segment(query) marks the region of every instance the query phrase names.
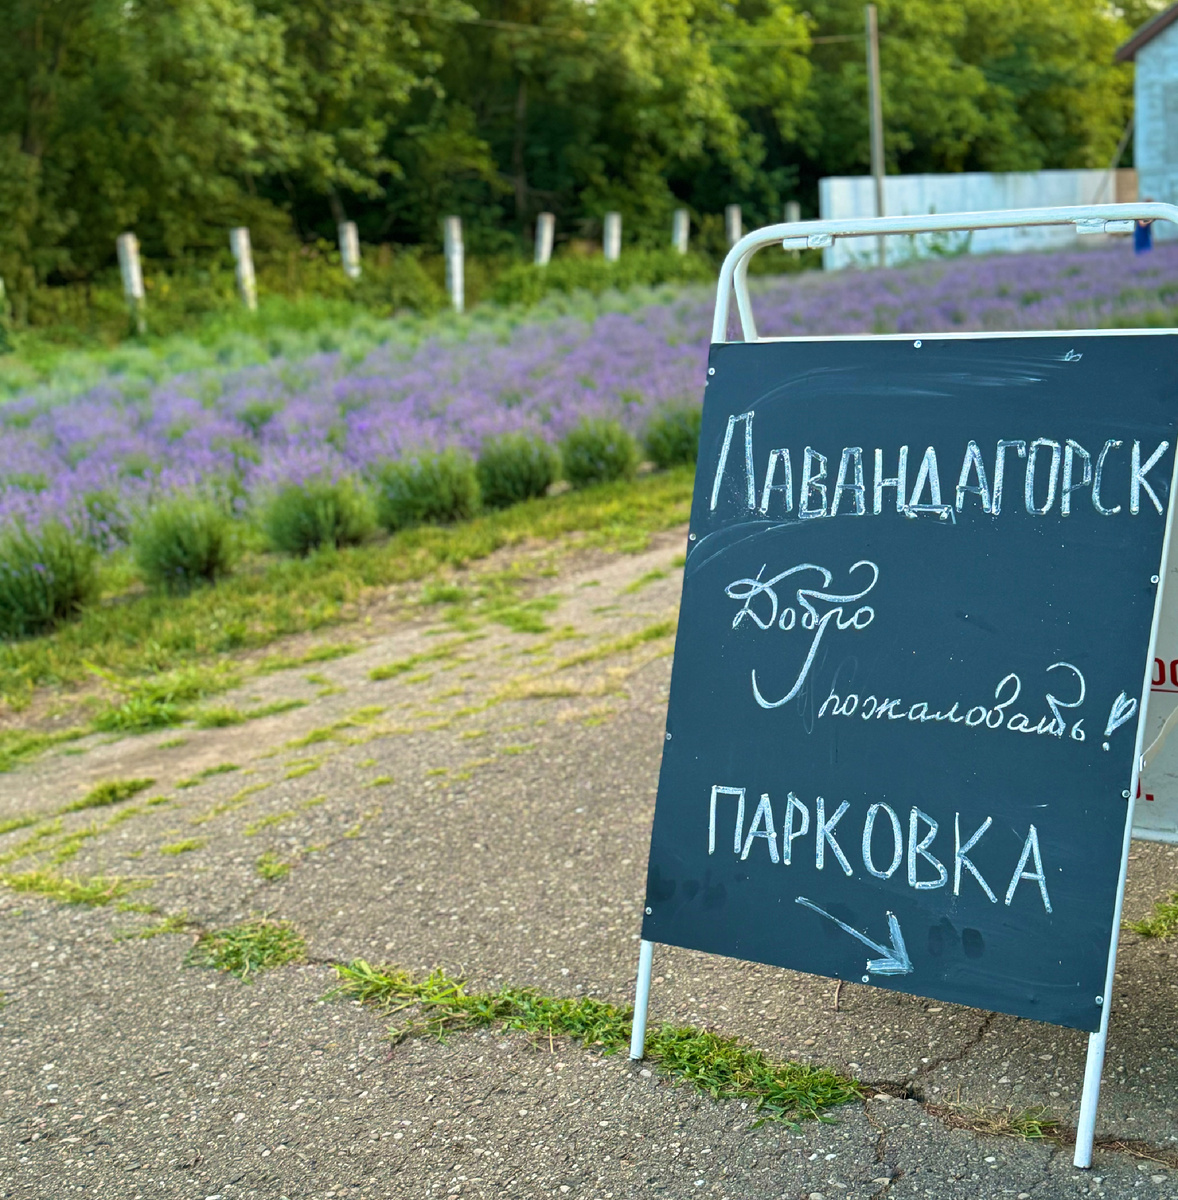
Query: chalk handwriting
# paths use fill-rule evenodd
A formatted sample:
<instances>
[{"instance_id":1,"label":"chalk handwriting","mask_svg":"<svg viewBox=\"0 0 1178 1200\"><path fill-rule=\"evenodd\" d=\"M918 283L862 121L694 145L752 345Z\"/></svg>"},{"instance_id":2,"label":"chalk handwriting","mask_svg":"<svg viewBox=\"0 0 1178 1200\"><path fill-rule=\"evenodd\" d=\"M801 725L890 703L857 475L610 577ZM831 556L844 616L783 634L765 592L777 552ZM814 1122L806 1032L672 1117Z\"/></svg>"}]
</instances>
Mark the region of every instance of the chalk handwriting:
<instances>
[{"instance_id":1,"label":"chalk handwriting","mask_svg":"<svg viewBox=\"0 0 1178 1200\"><path fill-rule=\"evenodd\" d=\"M856 591L839 592L830 590L835 575L827 568L811 563L802 563L782 571L768 579L763 579L767 564L762 566L755 577L735 580L724 589L727 597L743 602L732 623L732 629L739 629L746 618L763 632L774 628L787 634L798 628L810 635L806 655L790 689L779 699L767 700L759 687L756 668L752 672L752 690L757 703L764 709L779 708L797 696L805 682L827 629L832 625L839 631L864 629L874 620L875 610L869 605L858 605L873 589L879 577L879 568L866 559L852 565L848 574L853 576L862 568L871 573L870 582ZM777 590L785 579L798 582L800 577L812 582L814 574L821 578L821 585L797 587L793 603L783 604ZM819 606L832 605L820 614ZM857 605L848 613L845 606Z\"/></svg>"},{"instance_id":2,"label":"chalk handwriting","mask_svg":"<svg viewBox=\"0 0 1178 1200\"><path fill-rule=\"evenodd\" d=\"M1125 454L1126 439L1112 438L1086 448L1070 436L998 439L989 455L975 439L966 442L955 488L942 492L942 462L951 469L960 453L956 448L914 450L911 459L919 465L909 486L910 447L906 444L886 453L883 447L850 446L826 452L812 446L771 448L760 460L765 469L758 475L754 431L754 409L729 418L715 466L709 508L714 512L724 497L758 518L806 520L883 515L885 492L894 492L896 512L907 517L934 516L944 520L974 507L996 519L1005 508L1017 508L1036 517L1076 513L1084 491L1100 516L1138 515L1144 510L1164 514L1168 481L1149 478L1171 446L1163 439L1152 451L1134 439ZM737 426L742 426L741 451L733 452ZM944 475L945 488L951 488L953 475ZM867 463L875 468L868 482ZM1007 479L1013 473L1021 474L1021 480Z\"/></svg>"},{"instance_id":3,"label":"chalk handwriting","mask_svg":"<svg viewBox=\"0 0 1178 1200\"><path fill-rule=\"evenodd\" d=\"M917 892L951 887L953 897L961 896L964 872L970 876L990 904L999 904L998 895L970 855L993 827L993 818L988 815L963 843L959 812L954 812L951 850L938 847L938 838L944 836L939 821L916 805L909 806L906 836L900 814L888 803L872 802L862 819L862 836L857 848L864 872L880 880L892 880L906 859L907 871L899 874L897 882ZM763 792L746 832L746 787L716 784L711 789L708 810L708 855L717 853L717 827L733 814L733 853L743 862L748 861L758 840L765 841L769 867L801 867L809 856L792 853L792 843L813 828L813 868L822 872L833 860L847 877L855 877L856 868L839 838L851 845L850 839L837 828L842 821L844 828L857 828L860 818L849 801L841 800L830 817L826 815L830 802L818 794L810 805L789 790L784 802L783 841L779 844L773 805L769 792ZM1019 854L1003 898L1005 906L1012 907L1023 881L1036 883L1045 913L1053 912L1037 827L1030 823ZM719 809L718 803L724 797L735 801L735 809ZM794 832L796 814L801 816L800 828ZM946 860L952 853L952 872ZM754 862L766 861L754 854Z\"/></svg>"},{"instance_id":4,"label":"chalk handwriting","mask_svg":"<svg viewBox=\"0 0 1178 1200\"><path fill-rule=\"evenodd\" d=\"M968 706L959 701L946 708L927 701L909 701L904 698L884 695L851 693L839 694L832 689L818 710L818 718L843 717L865 720L902 720L923 725L930 722L1034 735L1046 735L1079 743L1087 740L1082 718L1072 720L1066 711L1078 709L1084 703L1087 688L1082 672L1070 663L1058 662L1046 667L1046 673L1060 671L1074 693L1065 699L1045 689L1043 701L1051 714L1040 715L1038 720L1022 711L1013 711L1024 689L1020 676L1012 672L1004 676L995 687L992 702ZM1136 702L1114 702L1115 724L1111 713L1105 737L1136 712Z\"/></svg>"}]
</instances>

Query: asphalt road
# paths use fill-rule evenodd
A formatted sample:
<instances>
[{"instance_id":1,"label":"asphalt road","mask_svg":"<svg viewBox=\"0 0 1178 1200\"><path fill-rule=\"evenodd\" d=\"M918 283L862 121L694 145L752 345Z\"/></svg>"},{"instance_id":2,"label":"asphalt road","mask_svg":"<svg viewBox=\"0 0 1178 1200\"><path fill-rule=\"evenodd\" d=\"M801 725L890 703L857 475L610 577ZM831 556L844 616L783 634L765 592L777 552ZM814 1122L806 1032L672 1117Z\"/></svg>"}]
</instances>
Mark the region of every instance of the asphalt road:
<instances>
[{"instance_id":1,"label":"asphalt road","mask_svg":"<svg viewBox=\"0 0 1178 1200\"><path fill-rule=\"evenodd\" d=\"M214 930L263 913L293 921L308 939L308 962L263 973L252 982L183 965L192 934L131 937L160 921L159 915L74 906L0 888L0 1196L265 1198L486 1196L802 1198L917 1197L1178 1197L1178 945L1124 936L1093 1171L1073 1169L1070 1148L963 1129L1000 1113L1042 1106L1066 1128L1076 1117L1086 1038L1081 1034L851 984L836 994L831 980L658 947L651 1017L742 1036L775 1056L833 1067L863 1081L868 1099L833 1111L831 1123L759 1124L739 1102L717 1102L651 1068L563 1041L492 1030L391 1045L379 1012L327 996L336 980L331 964L360 957L421 972L440 965L479 988L506 983L627 1003L632 997L647 845L663 731L680 538L668 536L643 555L567 563L552 584L561 603L547 618L552 633L520 634L490 622L463 631L429 608L389 624L346 658L255 679L226 701L243 707L296 697L305 707L232 727L87 743L0 777L0 816L31 814L44 822L0 838L8 872L48 862L63 836L96 827L56 868L75 876L120 875L151 885L131 897ZM1126 913L1132 918L1178 887L1178 853L1140 843L1132 860ZM157 783L124 805L63 816L61 830L28 842L63 806L103 779L151 776ZM256 869L262 854L292 869L269 882ZM414 657L412 666L375 681L369 671Z\"/></svg>"}]
</instances>

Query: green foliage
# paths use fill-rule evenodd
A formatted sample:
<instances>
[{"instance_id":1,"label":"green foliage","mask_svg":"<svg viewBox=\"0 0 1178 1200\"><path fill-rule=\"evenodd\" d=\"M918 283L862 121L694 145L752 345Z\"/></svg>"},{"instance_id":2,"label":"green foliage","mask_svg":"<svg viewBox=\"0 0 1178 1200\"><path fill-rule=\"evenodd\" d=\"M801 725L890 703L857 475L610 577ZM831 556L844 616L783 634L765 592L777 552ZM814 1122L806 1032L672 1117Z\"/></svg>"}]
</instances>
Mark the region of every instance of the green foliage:
<instances>
[{"instance_id":1,"label":"green foliage","mask_svg":"<svg viewBox=\"0 0 1178 1200\"><path fill-rule=\"evenodd\" d=\"M422 980L395 968L374 968L361 959L335 968L341 982L335 993L393 1012L415 1007L419 1015L389 1030L394 1041L421 1034L442 1038L449 1032L489 1027L502 1027L548 1037L565 1037L612 1054L629 1046L633 1014L630 1008L620 1008L589 996L570 999L547 996L533 990L505 987L494 993L469 993L462 982L436 970ZM849 1102L862 1094L855 1082L821 1068L773 1060L738 1039L691 1027L664 1026L647 1034L644 1056L671 1076L683 1080L717 1100L748 1101L760 1118L794 1122L821 1116L823 1110Z\"/></svg>"},{"instance_id":2,"label":"green foliage","mask_svg":"<svg viewBox=\"0 0 1178 1200\"><path fill-rule=\"evenodd\" d=\"M498 277L491 291L492 300L501 304L535 304L548 294L582 291L598 294L608 289L625 289L642 285L651 286L675 282L702 282L714 279L715 268L710 258L698 253L681 254L672 249L652 250L637 247L630 249L616 262L609 262L602 256L557 256L543 269L523 262L509 268Z\"/></svg>"},{"instance_id":3,"label":"green foliage","mask_svg":"<svg viewBox=\"0 0 1178 1200\"><path fill-rule=\"evenodd\" d=\"M35 530L14 524L0 533L0 641L39 634L76 615L96 594L97 580L94 551L61 524L48 523Z\"/></svg>"},{"instance_id":4,"label":"green foliage","mask_svg":"<svg viewBox=\"0 0 1178 1200\"><path fill-rule=\"evenodd\" d=\"M137 778L135 779L111 780L102 782L90 789L84 797L66 806L61 812L71 812L114 805L130 798L153 785L155 780L151 778Z\"/></svg>"},{"instance_id":5,"label":"green foliage","mask_svg":"<svg viewBox=\"0 0 1178 1200\"><path fill-rule=\"evenodd\" d=\"M42 637L0 644L0 696L24 697L37 685L92 683L95 672L109 687L107 705L94 724L110 732L137 732L172 724L191 713L193 703L240 682L241 651L255 651L291 635L321 630L347 620L357 603L392 585L424 580L440 571L481 560L500 549L543 540L557 545L574 534L579 544L624 553L646 549L651 534L685 522L690 506L692 473L678 470L623 483L526 502L452 526L423 526L394 535L390 540L308 558L262 558L257 570L237 572L212 589L179 597L134 593L120 596L117 604L88 606L78 619ZM47 733L0 730L0 770L7 770L57 744L83 736L85 726ZM273 655L255 662L259 670L276 670L335 658L355 648L347 644L329 643L310 647L303 655Z\"/></svg>"},{"instance_id":6,"label":"green foliage","mask_svg":"<svg viewBox=\"0 0 1178 1200\"><path fill-rule=\"evenodd\" d=\"M296 556L305 556L320 548L356 545L368 539L375 530L371 499L352 479L344 478L335 481L320 478L299 484L293 483L281 487L266 504L262 519L265 532L271 546L277 551Z\"/></svg>"},{"instance_id":7,"label":"green foliage","mask_svg":"<svg viewBox=\"0 0 1178 1200\"><path fill-rule=\"evenodd\" d=\"M477 464L477 476L483 502L489 508L504 508L528 499L543 496L560 473L560 452L538 436L522 433L512 433L490 439L482 445Z\"/></svg>"},{"instance_id":8,"label":"green foliage","mask_svg":"<svg viewBox=\"0 0 1178 1200\"><path fill-rule=\"evenodd\" d=\"M1174 893L1166 900L1157 902L1151 915L1143 920L1126 922L1127 928L1147 938L1171 938L1178 935L1178 893Z\"/></svg>"},{"instance_id":9,"label":"green foliage","mask_svg":"<svg viewBox=\"0 0 1178 1200\"><path fill-rule=\"evenodd\" d=\"M652 462L662 470L682 464L695 464L697 457L702 419L702 408L698 405L684 405L665 408L654 415L648 424L643 439L646 452Z\"/></svg>"},{"instance_id":10,"label":"green foliage","mask_svg":"<svg viewBox=\"0 0 1178 1200\"><path fill-rule=\"evenodd\" d=\"M233 563L234 537L230 519L223 509L207 499L178 495L164 500L152 507L132 534L132 548L137 565L147 584L162 591L177 594L188 592L198 584L212 582L230 572Z\"/></svg>"},{"instance_id":11,"label":"green foliage","mask_svg":"<svg viewBox=\"0 0 1178 1200\"><path fill-rule=\"evenodd\" d=\"M425 452L383 464L374 473L377 519L386 530L395 531L423 524L445 524L473 517L480 507L479 484L474 464L469 455L453 448L438 453Z\"/></svg>"},{"instance_id":12,"label":"green foliage","mask_svg":"<svg viewBox=\"0 0 1178 1200\"><path fill-rule=\"evenodd\" d=\"M688 277L725 249L720 214L726 202L740 202L747 228L781 218L783 201L796 198L813 213L819 176L864 172L868 156L860 0L779 0L755 6L680 0L535 0L518 18L484 1L422 0L407 9L374 0L116 0L8 0L0 54L0 245L0 272L11 294L13 327L126 331L126 312L113 272L115 235L135 228L149 262L147 316L152 330L175 330L219 308L245 323L234 295L225 234L236 223L251 227L262 295L354 297L383 311L440 304L441 263L367 249L360 281L344 280L334 248L339 221L356 219L362 240L437 250L440 216L465 214L470 303L490 287L504 301L529 301L546 292ZM1130 112L1132 67L1113 61L1113 49L1152 6L1149 0L1118 6L1083 0L890 0L879 7L890 171L1000 170L1105 165ZM494 282L504 262L526 250L540 209L556 213L560 253L543 272L518 263ZM617 268L589 256L608 210L621 212L627 247ZM691 211L697 263L666 252L673 208Z\"/></svg>"},{"instance_id":13,"label":"green foliage","mask_svg":"<svg viewBox=\"0 0 1178 1200\"><path fill-rule=\"evenodd\" d=\"M638 449L633 437L619 422L605 418L586 418L571 430L561 442L561 457L565 476L573 488L582 488L594 484L632 478L638 465Z\"/></svg>"},{"instance_id":14,"label":"green foliage","mask_svg":"<svg viewBox=\"0 0 1178 1200\"><path fill-rule=\"evenodd\" d=\"M259 971L305 960L306 950L305 939L290 922L257 918L223 930L203 933L185 960L187 965L212 968L231 973L246 981Z\"/></svg>"}]
</instances>

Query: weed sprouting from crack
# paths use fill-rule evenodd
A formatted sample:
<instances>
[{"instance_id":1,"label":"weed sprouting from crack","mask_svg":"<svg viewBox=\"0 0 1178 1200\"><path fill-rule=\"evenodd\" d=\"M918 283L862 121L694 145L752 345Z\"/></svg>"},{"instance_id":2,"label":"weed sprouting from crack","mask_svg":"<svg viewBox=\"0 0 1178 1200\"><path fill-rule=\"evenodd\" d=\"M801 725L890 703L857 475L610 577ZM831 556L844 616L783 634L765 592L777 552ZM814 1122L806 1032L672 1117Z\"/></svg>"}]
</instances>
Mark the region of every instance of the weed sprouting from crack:
<instances>
[{"instance_id":1,"label":"weed sprouting from crack","mask_svg":"<svg viewBox=\"0 0 1178 1200\"><path fill-rule=\"evenodd\" d=\"M1157 902L1150 916L1139 921L1126 922L1124 927L1146 938L1170 938L1178 935L1178 893L1174 893L1166 900Z\"/></svg>"},{"instance_id":2,"label":"weed sprouting from crack","mask_svg":"<svg viewBox=\"0 0 1178 1200\"><path fill-rule=\"evenodd\" d=\"M221 930L202 933L186 957L185 965L215 969L230 973L247 982L260 971L306 960L306 944L302 935L290 922L259 918Z\"/></svg>"},{"instance_id":3,"label":"weed sprouting from crack","mask_svg":"<svg viewBox=\"0 0 1178 1200\"><path fill-rule=\"evenodd\" d=\"M139 940L149 940L158 936L188 933L194 924L188 917L187 912L166 916L158 923L139 929L128 929L116 931L113 935L114 941Z\"/></svg>"},{"instance_id":4,"label":"weed sprouting from crack","mask_svg":"<svg viewBox=\"0 0 1178 1200\"><path fill-rule=\"evenodd\" d=\"M289 875L294 865L280 859L274 851L266 851L255 860L255 868L259 876L268 881L274 881Z\"/></svg>"},{"instance_id":5,"label":"weed sprouting from crack","mask_svg":"<svg viewBox=\"0 0 1178 1200\"><path fill-rule=\"evenodd\" d=\"M1057 1140L1060 1133L1060 1122L1050 1114L1045 1107L1035 1106L1019 1109L1009 1106L1003 1109L988 1109L983 1106L969 1107L945 1106L926 1104L924 1108L950 1128L966 1129L984 1136L1000 1136L1024 1140Z\"/></svg>"},{"instance_id":6,"label":"weed sprouting from crack","mask_svg":"<svg viewBox=\"0 0 1178 1200\"><path fill-rule=\"evenodd\" d=\"M393 967L376 968L361 959L335 968L341 982L332 993L374 1005L389 1016L415 1009L415 1015L389 1031L394 1042L415 1036L445 1037L449 1033L488 1027L513 1029L546 1038L565 1037L610 1055L630 1045L632 1011L591 997L563 998L544 995L533 990L505 987L496 992L468 993L463 982L437 970L422 980ZM667 1073L718 1099L746 1101L755 1107L759 1122L776 1119L791 1125L808 1118L824 1119L824 1111L861 1097L858 1084L829 1070L774 1060L738 1039L695 1028L666 1025L647 1034L644 1057Z\"/></svg>"},{"instance_id":7,"label":"weed sprouting from crack","mask_svg":"<svg viewBox=\"0 0 1178 1200\"><path fill-rule=\"evenodd\" d=\"M207 843L207 838L188 838L172 843L164 845L159 848L159 853L170 856L176 856L202 849Z\"/></svg>"},{"instance_id":8,"label":"weed sprouting from crack","mask_svg":"<svg viewBox=\"0 0 1178 1200\"><path fill-rule=\"evenodd\" d=\"M152 886L150 881L133 880L117 876L94 876L86 879L66 877L51 869L42 868L0 876L0 881L17 892L37 894L63 903L93 906L104 906L125 896L136 890Z\"/></svg>"},{"instance_id":9,"label":"weed sprouting from crack","mask_svg":"<svg viewBox=\"0 0 1178 1200\"><path fill-rule=\"evenodd\" d=\"M70 813L94 808L111 806L126 800L154 785L155 780L151 778L113 780L101 782L89 790L86 795L62 808L60 813Z\"/></svg>"},{"instance_id":10,"label":"weed sprouting from crack","mask_svg":"<svg viewBox=\"0 0 1178 1200\"><path fill-rule=\"evenodd\" d=\"M206 780L221 774L231 773L240 769L238 765L226 762L203 770L194 775L181 780L175 785L177 790L187 789L197 786Z\"/></svg>"}]
</instances>

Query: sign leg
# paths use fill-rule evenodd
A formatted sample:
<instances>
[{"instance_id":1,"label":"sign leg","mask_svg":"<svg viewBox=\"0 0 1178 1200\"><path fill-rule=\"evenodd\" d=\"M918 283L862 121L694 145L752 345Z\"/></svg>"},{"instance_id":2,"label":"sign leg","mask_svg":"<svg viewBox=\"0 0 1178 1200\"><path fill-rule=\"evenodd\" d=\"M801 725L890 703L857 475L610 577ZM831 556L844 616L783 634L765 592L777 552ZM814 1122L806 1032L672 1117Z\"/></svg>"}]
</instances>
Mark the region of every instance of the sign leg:
<instances>
[{"instance_id":1,"label":"sign leg","mask_svg":"<svg viewBox=\"0 0 1178 1200\"><path fill-rule=\"evenodd\" d=\"M1088 1047L1079 1118L1077 1128L1074 1161L1076 1167L1086 1169L1091 1167L1096 1117L1107 1036L1109 1011L1110 1005L1106 1002L1100 1030L1090 1034Z\"/></svg>"},{"instance_id":2,"label":"sign leg","mask_svg":"<svg viewBox=\"0 0 1178 1200\"><path fill-rule=\"evenodd\" d=\"M637 979L630 1051L630 1060L635 1061L643 1060L652 971L653 943L642 939L640 943L640 954Z\"/></svg>"}]
</instances>

